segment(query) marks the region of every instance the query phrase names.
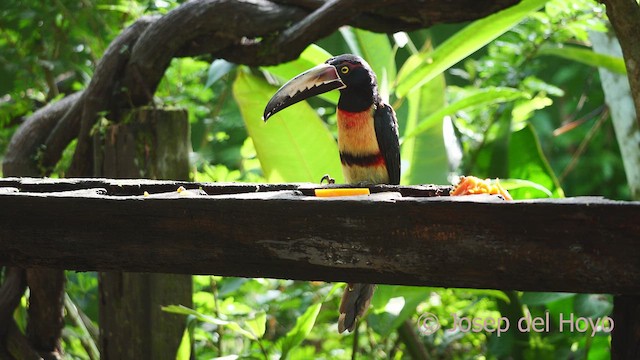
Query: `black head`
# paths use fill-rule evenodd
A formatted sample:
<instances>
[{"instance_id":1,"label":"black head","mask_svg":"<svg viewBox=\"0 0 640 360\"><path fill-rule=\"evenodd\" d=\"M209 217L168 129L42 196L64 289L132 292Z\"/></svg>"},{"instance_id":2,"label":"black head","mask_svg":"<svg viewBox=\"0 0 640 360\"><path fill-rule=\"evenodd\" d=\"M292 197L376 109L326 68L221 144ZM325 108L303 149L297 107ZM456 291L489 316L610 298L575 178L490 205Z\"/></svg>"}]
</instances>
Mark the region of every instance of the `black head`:
<instances>
[{"instance_id":1,"label":"black head","mask_svg":"<svg viewBox=\"0 0 640 360\"><path fill-rule=\"evenodd\" d=\"M379 99L376 75L366 61L357 55L345 54L328 59L326 63L336 68L338 74L345 87L340 90L342 94L339 101L338 108L343 110L355 112L366 110L374 103L378 103Z\"/></svg>"}]
</instances>

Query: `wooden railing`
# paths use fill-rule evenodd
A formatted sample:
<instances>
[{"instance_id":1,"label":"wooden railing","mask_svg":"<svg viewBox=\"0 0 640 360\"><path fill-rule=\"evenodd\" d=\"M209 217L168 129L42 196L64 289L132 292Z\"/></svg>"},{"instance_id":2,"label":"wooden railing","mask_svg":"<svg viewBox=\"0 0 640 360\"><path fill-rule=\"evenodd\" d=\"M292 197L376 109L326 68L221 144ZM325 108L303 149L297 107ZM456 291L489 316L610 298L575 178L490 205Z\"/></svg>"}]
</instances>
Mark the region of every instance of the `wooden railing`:
<instances>
[{"instance_id":1,"label":"wooden railing","mask_svg":"<svg viewBox=\"0 0 640 360\"><path fill-rule=\"evenodd\" d=\"M393 284L616 294L618 302L627 301L615 310L614 346L637 347L638 314L629 311L637 310L640 291L640 202L613 201L594 197L506 202L495 196L448 197L448 187L370 185L371 196L322 199L313 196L315 184L212 184L166 181L87 179L46 180L9 178L0 181L0 266L43 267L75 270L157 272ZM630 332L622 337L619 324Z\"/></svg>"}]
</instances>

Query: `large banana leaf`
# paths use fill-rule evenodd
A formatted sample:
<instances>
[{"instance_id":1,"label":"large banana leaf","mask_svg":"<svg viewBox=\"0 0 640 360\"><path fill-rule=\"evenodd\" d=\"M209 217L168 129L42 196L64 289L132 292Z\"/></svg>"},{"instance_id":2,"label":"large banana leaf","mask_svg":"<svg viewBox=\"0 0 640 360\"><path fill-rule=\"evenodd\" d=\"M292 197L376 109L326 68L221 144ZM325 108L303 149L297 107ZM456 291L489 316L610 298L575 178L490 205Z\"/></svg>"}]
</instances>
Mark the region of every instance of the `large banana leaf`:
<instances>
[{"instance_id":1,"label":"large banana leaf","mask_svg":"<svg viewBox=\"0 0 640 360\"><path fill-rule=\"evenodd\" d=\"M329 174L339 182L343 179L337 146L336 142L316 112L305 102L301 102L275 115L266 123L261 120L265 105L276 90L262 79L246 71L240 70L233 86L233 93L242 115L248 132L253 142L265 176L269 182L319 182L324 174Z\"/></svg>"},{"instance_id":2,"label":"large banana leaf","mask_svg":"<svg viewBox=\"0 0 640 360\"><path fill-rule=\"evenodd\" d=\"M539 140L531 125L527 125L522 129L512 133L508 147L508 159L509 177L513 179L525 179L533 182L549 190L553 197L564 197L564 193L540 146ZM547 193L533 187L525 187L509 191L515 199L521 199L541 197L548 197Z\"/></svg>"},{"instance_id":3,"label":"large banana leaf","mask_svg":"<svg viewBox=\"0 0 640 360\"><path fill-rule=\"evenodd\" d=\"M431 126L417 135L405 139L402 144L401 153L403 168L401 180L403 184L420 184L429 183L444 184L448 183L449 163L443 137L443 116L432 122ZM445 106L445 77L441 75L421 87L419 91L412 92L407 98L409 110L407 118L403 125L405 134L414 133L419 123Z\"/></svg>"}]
</instances>

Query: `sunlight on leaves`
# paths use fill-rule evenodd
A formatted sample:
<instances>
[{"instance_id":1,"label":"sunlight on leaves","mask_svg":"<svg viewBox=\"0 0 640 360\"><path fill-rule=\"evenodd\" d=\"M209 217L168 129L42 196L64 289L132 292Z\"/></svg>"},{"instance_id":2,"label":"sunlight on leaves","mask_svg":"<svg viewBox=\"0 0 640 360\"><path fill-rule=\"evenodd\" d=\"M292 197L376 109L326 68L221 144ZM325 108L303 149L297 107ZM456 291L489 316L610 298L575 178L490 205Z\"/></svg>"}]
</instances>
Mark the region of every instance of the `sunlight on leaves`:
<instances>
[{"instance_id":1,"label":"sunlight on leaves","mask_svg":"<svg viewBox=\"0 0 640 360\"><path fill-rule=\"evenodd\" d=\"M562 47L545 47L539 50L538 55L540 56L547 55L556 56L581 63L591 66L604 68L616 73L625 75L627 73L625 64L623 58L604 54L596 53L592 49L576 47L577 46L566 46Z\"/></svg>"},{"instance_id":2,"label":"sunlight on leaves","mask_svg":"<svg viewBox=\"0 0 640 360\"><path fill-rule=\"evenodd\" d=\"M523 0L518 4L474 22L448 39L433 51L427 54L422 54L411 56L415 59L407 63L399 72L396 91L397 97L404 97L411 91L425 83L476 51L508 30L518 23L528 15L542 7L549 0Z\"/></svg>"},{"instance_id":3,"label":"sunlight on leaves","mask_svg":"<svg viewBox=\"0 0 640 360\"><path fill-rule=\"evenodd\" d=\"M308 308L297 320L295 325L280 342L282 351L281 358L283 360L287 358L290 351L299 345L308 336L311 331L322 306L322 303L316 303Z\"/></svg>"}]
</instances>

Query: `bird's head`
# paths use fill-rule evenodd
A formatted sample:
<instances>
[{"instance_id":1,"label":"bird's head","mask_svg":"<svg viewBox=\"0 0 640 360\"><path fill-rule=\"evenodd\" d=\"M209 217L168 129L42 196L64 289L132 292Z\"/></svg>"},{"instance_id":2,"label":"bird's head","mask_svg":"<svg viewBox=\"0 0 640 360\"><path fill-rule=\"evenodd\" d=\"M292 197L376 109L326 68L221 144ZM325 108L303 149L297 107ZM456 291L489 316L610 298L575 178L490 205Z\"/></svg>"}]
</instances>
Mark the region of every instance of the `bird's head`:
<instances>
[{"instance_id":1,"label":"bird's head","mask_svg":"<svg viewBox=\"0 0 640 360\"><path fill-rule=\"evenodd\" d=\"M313 96L337 89L341 90L341 95L338 107L348 111L362 111L368 109L378 98L376 76L367 62L359 56L349 54L345 54L331 58L324 63L306 71L298 75L283 85L273 96L266 106L263 117L264 121L282 109Z\"/></svg>"}]
</instances>

